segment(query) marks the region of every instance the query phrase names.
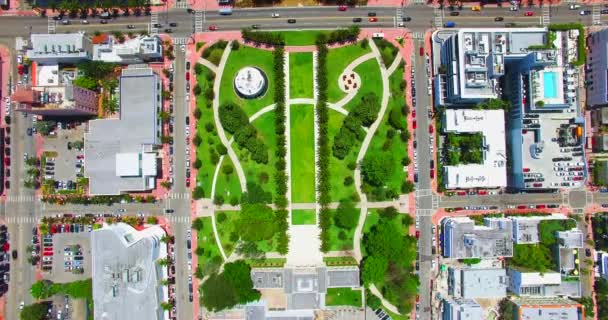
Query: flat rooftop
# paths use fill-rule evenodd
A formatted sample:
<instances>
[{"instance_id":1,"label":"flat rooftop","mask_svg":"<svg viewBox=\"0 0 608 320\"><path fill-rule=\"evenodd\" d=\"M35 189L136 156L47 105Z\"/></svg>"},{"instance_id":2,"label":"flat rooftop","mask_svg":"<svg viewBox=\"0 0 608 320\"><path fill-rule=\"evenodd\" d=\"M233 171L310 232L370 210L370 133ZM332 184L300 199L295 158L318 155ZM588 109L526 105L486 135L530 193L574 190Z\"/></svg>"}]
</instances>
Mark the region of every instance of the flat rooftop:
<instances>
[{"instance_id":1,"label":"flat rooftop","mask_svg":"<svg viewBox=\"0 0 608 320\"><path fill-rule=\"evenodd\" d=\"M93 288L94 318L99 320L134 319L164 319L165 312L160 306L160 301L165 301L168 297L167 287L159 285L161 280L167 278L167 269L160 266L156 261L167 256L166 246L162 244L160 240L165 233L163 229L157 225L138 231L123 222L113 225L106 225L102 228L92 232L92 253L93 261L92 270Z\"/></svg>"},{"instance_id":2,"label":"flat rooftop","mask_svg":"<svg viewBox=\"0 0 608 320\"><path fill-rule=\"evenodd\" d=\"M533 129L526 129L526 124L522 130L522 161L524 172L525 189L577 187L583 185L585 177L586 168L584 154L584 142L582 141L577 145L568 146L564 144L560 147L560 131L572 136L577 127L571 123L578 116L575 109L564 109L560 111L549 113L538 113L538 118L524 118L524 120L537 121L541 128ZM578 167L583 168L576 172L563 170L559 172L559 165L565 168ZM553 158L563 158L568 156L572 160L554 162ZM579 181L570 180L580 175L584 179ZM583 147L578 155L574 150L578 147ZM544 179L540 181L526 181L525 179L535 179ZM539 177L533 176L540 173Z\"/></svg>"},{"instance_id":3,"label":"flat rooftop","mask_svg":"<svg viewBox=\"0 0 608 320\"><path fill-rule=\"evenodd\" d=\"M443 253L445 257L461 259L464 258L485 258L508 257L513 256L512 221L507 218L485 218L482 226L474 224L474 221L467 217L453 217L445 219L442 223L444 235L444 248Z\"/></svg>"},{"instance_id":4,"label":"flat rooftop","mask_svg":"<svg viewBox=\"0 0 608 320\"><path fill-rule=\"evenodd\" d=\"M87 162L85 169L85 176L89 178L89 193L93 195L117 195L123 192L132 191L145 191L153 188L143 172L149 172L152 165L149 153L152 152L152 147L159 142L157 122L157 116L160 92L158 86L158 77L150 68L137 68L133 69L124 69L120 81L120 119L102 119L89 121L89 131L85 135L85 151ZM142 154L138 159L138 163L117 165L117 157L122 158L121 154L135 154ZM126 172L132 172L136 166L141 169L142 174L136 176L130 175L120 175Z\"/></svg>"},{"instance_id":5,"label":"flat rooftop","mask_svg":"<svg viewBox=\"0 0 608 320\"><path fill-rule=\"evenodd\" d=\"M446 188L452 189L457 188L475 188L504 187L507 185L506 164L507 166L504 113L502 110L493 110L449 109L445 111L444 131L448 132L459 133L481 133L483 137L483 159L483 164L463 164L455 166L444 166L446 174L445 176Z\"/></svg>"}]
</instances>

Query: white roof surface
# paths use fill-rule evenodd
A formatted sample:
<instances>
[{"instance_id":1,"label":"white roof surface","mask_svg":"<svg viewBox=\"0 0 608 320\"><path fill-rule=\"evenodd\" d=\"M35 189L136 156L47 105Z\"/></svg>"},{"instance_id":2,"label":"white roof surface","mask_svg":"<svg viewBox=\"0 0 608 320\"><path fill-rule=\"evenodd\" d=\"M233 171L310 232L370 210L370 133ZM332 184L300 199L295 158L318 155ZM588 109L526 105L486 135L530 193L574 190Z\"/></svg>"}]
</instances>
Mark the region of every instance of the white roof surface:
<instances>
[{"instance_id":1,"label":"white roof surface","mask_svg":"<svg viewBox=\"0 0 608 320\"><path fill-rule=\"evenodd\" d=\"M140 176L140 172L139 153L117 153L115 158L116 160L116 176L122 177L123 176Z\"/></svg>"},{"instance_id":2,"label":"white roof surface","mask_svg":"<svg viewBox=\"0 0 608 320\"><path fill-rule=\"evenodd\" d=\"M156 161L156 155L153 153L143 153L142 156L141 164L142 168L142 174L145 176L155 176L157 172Z\"/></svg>"},{"instance_id":3,"label":"white roof surface","mask_svg":"<svg viewBox=\"0 0 608 320\"><path fill-rule=\"evenodd\" d=\"M554 272L547 272L543 273L535 272L521 272L521 286L548 285L559 285L561 282L561 277L560 273Z\"/></svg>"},{"instance_id":4,"label":"white roof surface","mask_svg":"<svg viewBox=\"0 0 608 320\"><path fill-rule=\"evenodd\" d=\"M501 110L482 110L460 109L457 110L449 109L445 111L445 128L446 132L462 133L472 133L481 132L484 138L483 164L469 164L454 166L445 166L446 174L446 187L451 189L456 188L473 188L504 187L507 185L506 166L506 154L505 131L504 112Z\"/></svg>"},{"instance_id":5,"label":"white roof surface","mask_svg":"<svg viewBox=\"0 0 608 320\"><path fill-rule=\"evenodd\" d=\"M37 81L36 86L59 86L59 64L46 65L42 65L37 65Z\"/></svg>"}]
</instances>

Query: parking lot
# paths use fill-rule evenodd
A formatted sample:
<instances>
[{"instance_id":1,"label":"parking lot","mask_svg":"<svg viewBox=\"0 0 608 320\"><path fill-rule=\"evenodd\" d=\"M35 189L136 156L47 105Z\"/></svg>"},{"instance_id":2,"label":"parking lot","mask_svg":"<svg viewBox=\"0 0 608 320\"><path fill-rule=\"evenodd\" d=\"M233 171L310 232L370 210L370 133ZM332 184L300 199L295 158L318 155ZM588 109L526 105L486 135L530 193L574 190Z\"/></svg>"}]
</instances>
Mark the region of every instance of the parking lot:
<instances>
[{"instance_id":1,"label":"parking lot","mask_svg":"<svg viewBox=\"0 0 608 320\"><path fill-rule=\"evenodd\" d=\"M72 188L75 189L77 179L82 176L84 169L84 161L83 152L72 146L76 141L82 141L84 133L84 124L71 129L60 129L56 130L57 134L53 138L45 139L44 151L56 152L56 157L47 157L45 167L41 169L41 175L47 180L52 179L56 181L55 190L68 189L69 180L71 182Z\"/></svg>"},{"instance_id":2,"label":"parking lot","mask_svg":"<svg viewBox=\"0 0 608 320\"><path fill-rule=\"evenodd\" d=\"M91 277L91 234L86 229L81 232L75 232L55 233L52 238L53 249L52 260L52 269L48 274L48 279L54 282L62 283L85 279ZM81 272L73 271L76 269L81 269Z\"/></svg>"}]
</instances>

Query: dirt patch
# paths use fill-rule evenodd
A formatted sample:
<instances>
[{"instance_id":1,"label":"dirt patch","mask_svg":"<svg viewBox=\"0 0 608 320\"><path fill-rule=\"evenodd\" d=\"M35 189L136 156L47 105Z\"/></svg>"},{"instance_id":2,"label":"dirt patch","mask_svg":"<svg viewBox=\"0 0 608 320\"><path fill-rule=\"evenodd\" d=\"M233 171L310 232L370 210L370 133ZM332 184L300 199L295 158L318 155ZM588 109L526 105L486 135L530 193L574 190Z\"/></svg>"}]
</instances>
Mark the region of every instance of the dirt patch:
<instances>
[{"instance_id":1,"label":"dirt patch","mask_svg":"<svg viewBox=\"0 0 608 320\"><path fill-rule=\"evenodd\" d=\"M258 291L261 291L262 299L265 300L268 305L268 308L286 309L287 305L287 301L286 296L282 289L262 289Z\"/></svg>"},{"instance_id":2,"label":"dirt patch","mask_svg":"<svg viewBox=\"0 0 608 320\"><path fill-rule=\"evenodd\" d=\"M85 320L86 318L86 300L84 299L71 299L71 307L72 309L70 315L70 319L75 320Z\"/></svg>"}]
</instances>

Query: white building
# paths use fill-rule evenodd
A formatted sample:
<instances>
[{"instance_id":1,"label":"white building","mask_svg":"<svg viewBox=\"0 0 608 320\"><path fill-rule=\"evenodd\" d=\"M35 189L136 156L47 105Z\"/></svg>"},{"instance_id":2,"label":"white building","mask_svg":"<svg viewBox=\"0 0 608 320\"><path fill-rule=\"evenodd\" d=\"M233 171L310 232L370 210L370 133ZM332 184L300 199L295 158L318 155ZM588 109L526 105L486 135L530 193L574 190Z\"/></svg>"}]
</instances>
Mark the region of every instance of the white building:
<instances>
[{"instance_id":1,"label":"white building","mask_svg":"<svg viewBox=\"0 0 608 320\"><path fill-rule=\"evenodd\" d=\"M92 232L91 241L94 317L99 320L132 319L143 319L154 320L169 319L169 314L161 308L160 303L168 301L168 287L162 284L162 280L168 279L167 268L160 265L158 261L167 257L167 246L160 241L166 233L161 227L157 225L138 231L123 222L113 225L106 225L102 228Z\"/></svg>"},{"instance_id":2,"label":"white building","mask_svg":"<svg viewBox=\"0 0 608 320\"><path fill-rule=\"evenodd\" d=\"M534 244L539 243L540 239L539 238L538 226L541 221L546 220L563 220L568 219L565 215L561 214L550 214L552 215L538 216L515 216L510 218L513 220L513 237L514 243L519 244Z\"/></svg>"},{"instance_id":3,"label":"white building","mask_svg":"<svg viewBox=\"0 0 608 320\"><path fill-rule=\"evenodd\" d=\"M124 43L119 42L111 36L108 36L105 41L94 45L93 50L93 60L97 60L114 63L125 64L131 64L162 59L163 54L162 47L162 40L157 36L142 36L124 41Z\"/></svg>"},{"instance_id":4,"label":"white building","mask_svg":"<svg viewBox=\"0 0 608 320\"><path fill-rule=\"evenodd\" d=\"M455 166L444 166L444 177L445 187L449 189L483 188L504 187L507 185L506 167L507 162L506 153L504 112L501 110L481 110L459 109L457 110L449 109L445 111L444 125L443 127L445 132L454 133L481 133L483 136L483 145L479 147L483 149L483 164L463 164Z\"/></svg>"},{"instance_id":5,"label":"white building","mask_svg":"<svg viewBox=\"0 0 608 320\"><path fill-rule=\"evenodd\" d=\"M26 57L31 60L43 64L55 64L62 63L69 64L91 59L93 47L90 39L82 32L74 33L42 34L31 34L31 49L26 50Z\"/></svg>"}]
</instances>

